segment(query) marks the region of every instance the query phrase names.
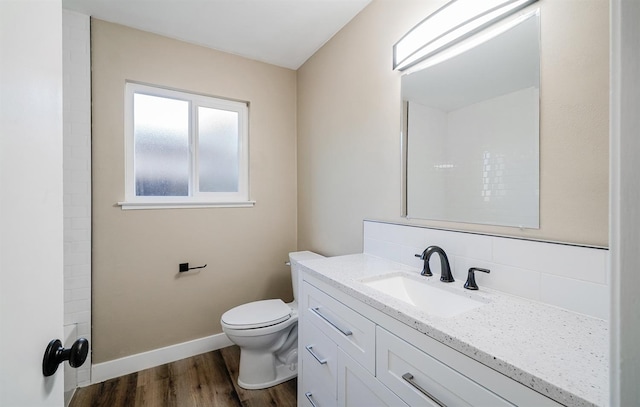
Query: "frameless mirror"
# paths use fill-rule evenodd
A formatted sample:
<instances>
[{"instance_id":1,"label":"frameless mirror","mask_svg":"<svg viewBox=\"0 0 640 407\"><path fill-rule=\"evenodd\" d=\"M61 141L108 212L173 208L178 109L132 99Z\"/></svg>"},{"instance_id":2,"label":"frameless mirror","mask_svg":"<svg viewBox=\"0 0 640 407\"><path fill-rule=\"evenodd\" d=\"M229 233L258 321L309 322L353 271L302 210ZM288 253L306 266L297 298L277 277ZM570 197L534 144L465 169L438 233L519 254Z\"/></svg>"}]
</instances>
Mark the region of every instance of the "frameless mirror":
<instances>
[{"instance_id":1,"label":"frameless mirror","mask_svg":"<svg viewBox=\"0 0 640 407\"><path fill-rule=\"evenodd\" d=\"M516 24L485 41L443 61L405 75L401 79L404 110L406 216L412 218L534 228L539 226L539 17L537 12L523 18Z\"/></svg>"}]
</instances>

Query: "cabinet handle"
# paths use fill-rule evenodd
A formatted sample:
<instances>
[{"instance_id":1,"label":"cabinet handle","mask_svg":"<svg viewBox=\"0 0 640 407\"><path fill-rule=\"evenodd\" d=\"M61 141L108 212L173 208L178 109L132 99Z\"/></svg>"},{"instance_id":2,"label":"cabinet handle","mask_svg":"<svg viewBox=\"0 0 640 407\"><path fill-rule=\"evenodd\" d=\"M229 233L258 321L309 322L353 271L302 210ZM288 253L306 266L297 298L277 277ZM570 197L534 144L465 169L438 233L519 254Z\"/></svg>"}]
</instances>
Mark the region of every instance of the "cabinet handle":
<instances>
[{"instance_id":1,"label":"cabinet handle","mask_svg":"<svg viewBox=\"0 0 640 407\"><path fill-rule=\"evenodd\" d=\"M348 329L344 328L342 328L336 323L332 321L326 316L321 313L319 307L314 307L316 308L310 308L310 310L314 312L317 315L335 328L339 331L345 336L349 336L352 335L352 331Z\"/></svg>"},{"instance_id":2,"label":"cabinet handle","mask_svg":"<svg viewBox=\"0 0 640 407\"><path fill-rule=\"evenodd\" d=\"M414 376L410 373L406 373L402 375L402 378L406 381L413 387L419 391L439 406L441 407L445 407L447 406L414 381Z\"/></svg>"},{"instance_id":3,"label":"cabinet handle","mask_svg":"<svg viewBox=\"0 0 640 407\"><path fill-rule=\"evenodd\" d=\"M313 407L318 407L314 402L312 398L312 394L311 392L307 392L306 391L305 396Z\"/></svg>"},{"instance_id":4,"label":"cabinet handle","mask_svg":"<svg viewBox=\"0 0 640 407\"><path fill-rule=\"evenodd\" d=\"M326 359L322 359L311 349L314 348L310 345L309 345L305 347L308 352L317 360L319 364L323 365L327 363L327 361Z\"/></svg>"}]
</instances>

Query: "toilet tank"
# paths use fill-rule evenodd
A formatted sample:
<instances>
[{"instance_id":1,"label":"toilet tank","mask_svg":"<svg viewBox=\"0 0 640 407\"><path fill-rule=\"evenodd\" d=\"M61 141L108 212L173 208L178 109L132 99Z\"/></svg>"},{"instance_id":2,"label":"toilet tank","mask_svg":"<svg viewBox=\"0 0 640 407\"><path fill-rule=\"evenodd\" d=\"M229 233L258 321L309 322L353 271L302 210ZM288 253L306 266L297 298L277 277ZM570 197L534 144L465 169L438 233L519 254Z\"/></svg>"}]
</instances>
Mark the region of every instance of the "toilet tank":
<instances>
[{"instance_id":1,"label":"toilet tank","mask_svg":"<svg viewBox=\"0 0 640 407\"><path fill-rule=\"evenodd\" d=\"M291 270L292 284L294 301L297 302L298 288L298 272L301 266L300 266L299 262L307 260L311 260L324 258L324 256L308 251L302 251L298 252L293 252L289 253L289 257Z\"/></svg>"}]
</instances>

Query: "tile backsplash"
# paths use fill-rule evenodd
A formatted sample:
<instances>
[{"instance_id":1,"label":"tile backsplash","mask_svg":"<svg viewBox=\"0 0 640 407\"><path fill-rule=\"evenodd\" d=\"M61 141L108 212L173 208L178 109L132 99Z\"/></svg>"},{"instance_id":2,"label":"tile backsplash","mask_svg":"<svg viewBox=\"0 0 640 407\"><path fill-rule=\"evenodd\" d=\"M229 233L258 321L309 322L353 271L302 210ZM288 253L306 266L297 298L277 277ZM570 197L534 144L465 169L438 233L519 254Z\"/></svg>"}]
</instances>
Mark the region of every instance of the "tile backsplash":
<instances>
[{"instance_id":1,"label":"tile backsplash","mask_svg":"<svg viewBox=\"0 0 640 407\"><path fill-rule=\"evenodd\" d=\"M364 253L420 268L424 262L414 255L421 253L429 245L439 245L447 254L457 284L464 284L469 267L490 268L491 274L476 273L476 281L480 288L486 287L514 295L527 298L606 320L609 318L609 302L608 253L607 249L476 234L365 220L364 225ZM430 263L435 276L440 272L439 256L433 256Z\"/></svg>"}]
</instances>

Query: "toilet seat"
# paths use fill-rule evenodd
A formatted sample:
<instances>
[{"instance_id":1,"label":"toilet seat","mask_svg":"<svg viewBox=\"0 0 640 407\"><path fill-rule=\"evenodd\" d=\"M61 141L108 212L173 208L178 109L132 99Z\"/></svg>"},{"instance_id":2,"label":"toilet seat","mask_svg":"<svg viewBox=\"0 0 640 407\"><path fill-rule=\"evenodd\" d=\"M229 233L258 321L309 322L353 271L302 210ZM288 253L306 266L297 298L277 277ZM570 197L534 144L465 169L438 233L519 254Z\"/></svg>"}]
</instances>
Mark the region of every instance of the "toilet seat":
<instances>
[{"instance_id":1,"label":"toilet seat","mask_svg":"<svg viewBox=\"0 0 640 407\"><path fill-rule=\"evenodd\" d=\"M292 313L292 309L280 299L271 299L252 302L238 306L226 312L222 315L221 320L224 324L233 329L255 329L275 325L283 322L291 318Z\"/></svg>"}]
</instances>

